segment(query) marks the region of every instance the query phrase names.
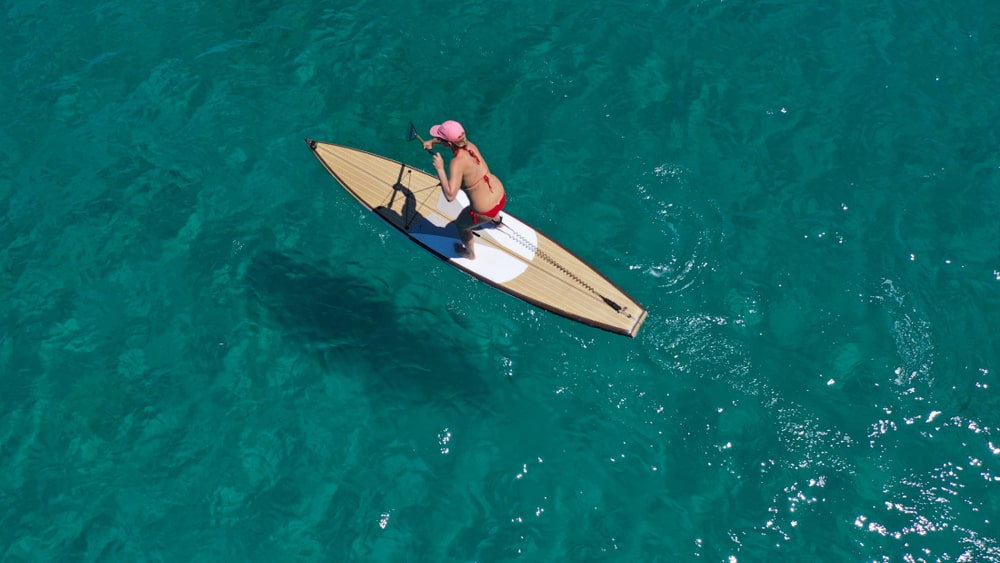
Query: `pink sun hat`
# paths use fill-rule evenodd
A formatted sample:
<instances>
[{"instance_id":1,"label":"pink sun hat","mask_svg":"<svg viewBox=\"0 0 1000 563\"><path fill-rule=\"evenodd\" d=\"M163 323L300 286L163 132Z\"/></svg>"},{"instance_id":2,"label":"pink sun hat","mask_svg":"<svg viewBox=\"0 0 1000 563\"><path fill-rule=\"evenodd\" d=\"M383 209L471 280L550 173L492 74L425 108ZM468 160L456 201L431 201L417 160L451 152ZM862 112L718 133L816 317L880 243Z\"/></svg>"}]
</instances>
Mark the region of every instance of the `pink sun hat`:
<instances>
[{"instance_id":1,"label":"pink sun hat","mask_svg":"<svg viewBox=\"0 0 1000 563\"><path fill-rule=\"evenodd\" d=\"M434 137L440 138L450 142L454 142L460 140L465 133L463 126L458 122L453 120L449 120L430 128L430 135Z\"/></svg>"}]
</instances>

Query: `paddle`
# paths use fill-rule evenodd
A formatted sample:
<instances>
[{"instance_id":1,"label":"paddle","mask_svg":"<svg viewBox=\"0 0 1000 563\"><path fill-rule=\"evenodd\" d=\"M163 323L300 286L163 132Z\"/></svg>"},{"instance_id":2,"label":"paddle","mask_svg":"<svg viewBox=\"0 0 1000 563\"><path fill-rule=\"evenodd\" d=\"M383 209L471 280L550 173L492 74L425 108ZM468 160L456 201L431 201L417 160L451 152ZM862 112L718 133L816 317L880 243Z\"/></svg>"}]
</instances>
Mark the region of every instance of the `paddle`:
<instances>
[{"instance_id":1,"label":"paddle","mask_svg":"<svg viewBox=\"0 0 1000 563\"><path fill-rule=\"evenodd\" d=\"M407 142L417 139L419 140L423 146L424 141L417 132L417 131L412 121L409 124L409 129L407 135ZM425 149L429 154L433 154L433 151L429 149Z\"/></svg>"}]
</instances>

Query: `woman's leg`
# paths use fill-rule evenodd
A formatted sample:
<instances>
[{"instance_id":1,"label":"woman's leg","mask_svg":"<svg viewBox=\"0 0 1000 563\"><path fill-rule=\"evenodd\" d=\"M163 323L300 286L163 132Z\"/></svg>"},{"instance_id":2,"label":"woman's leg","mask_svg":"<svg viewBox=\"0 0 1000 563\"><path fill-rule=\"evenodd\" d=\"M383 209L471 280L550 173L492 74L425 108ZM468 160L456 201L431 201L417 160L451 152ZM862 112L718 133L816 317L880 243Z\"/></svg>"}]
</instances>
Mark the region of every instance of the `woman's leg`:
<instances>
[{"instance_id":1,"label":"woman's leg","mask_svg":"<svg viewBox=\"0 0 1000 563\"><path fill-rule=\"evenodd\" d=\"M459 231L460 239L463 243L454 245L456 250L460 256L471 259L475 258L472 227L474 226L476 217L473 213L471 205L462 211L456 220L456 225Z\"/></svg>"}]
</instances>

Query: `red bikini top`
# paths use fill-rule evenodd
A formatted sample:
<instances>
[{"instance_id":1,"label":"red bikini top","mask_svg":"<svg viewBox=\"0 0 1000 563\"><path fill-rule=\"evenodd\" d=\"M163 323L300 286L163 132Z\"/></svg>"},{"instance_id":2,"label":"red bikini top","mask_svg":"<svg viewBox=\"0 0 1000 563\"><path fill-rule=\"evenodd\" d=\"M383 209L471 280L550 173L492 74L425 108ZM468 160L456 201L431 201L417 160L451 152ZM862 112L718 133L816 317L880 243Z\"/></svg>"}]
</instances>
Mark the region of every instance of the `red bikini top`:
<instances>
[{"instance_id":1,"label":"red bikini top","mask_svg":"<svg viewBox=\"0 0 1000 563\"><path fill-rule=\"evenodd\" d=\"M459 152L464 150L466 152L475 160L477 164L482 165L481 159L477 156L475 152L465 147L455 147L453 150L453 156L457 156ZM475 182L467 187L468 190L476 186L481 182L485 180L491 194L493 191L489 176L488 172Z\"/></svg>"}]
</instances>

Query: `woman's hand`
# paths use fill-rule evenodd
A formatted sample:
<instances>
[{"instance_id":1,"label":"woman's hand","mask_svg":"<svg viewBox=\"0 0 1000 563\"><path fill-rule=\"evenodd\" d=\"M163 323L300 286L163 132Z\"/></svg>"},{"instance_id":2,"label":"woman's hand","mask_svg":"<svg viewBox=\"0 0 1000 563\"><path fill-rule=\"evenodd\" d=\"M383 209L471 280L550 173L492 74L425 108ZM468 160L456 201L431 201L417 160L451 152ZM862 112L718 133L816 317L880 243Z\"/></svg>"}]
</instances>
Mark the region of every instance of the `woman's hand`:
<instances>
[{"instance_id":1,"label":"woman's hand","mask_svg":"<svg viewBox=\"0 0 1000 563\"><path fill-rule=\"evenodd\" d=\"M444 168L444 163L443 158L440 153L435 153L432 158L434 168L439 172L443 172Z\"/></svg>"},{"instance_id":2,"label":"woman's hand","mask_svg":"<svg viewBox=\"0 0 1000 563\"><path fill-rule=\"evenodd\" d=\"M434 145L434 141L433 140L429 140L427 141L423 141L423 146L424 150L429 151L431 150Z\"/></svg>"}]
</instances>

